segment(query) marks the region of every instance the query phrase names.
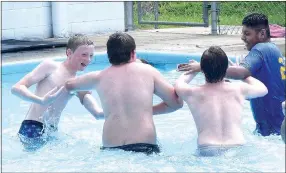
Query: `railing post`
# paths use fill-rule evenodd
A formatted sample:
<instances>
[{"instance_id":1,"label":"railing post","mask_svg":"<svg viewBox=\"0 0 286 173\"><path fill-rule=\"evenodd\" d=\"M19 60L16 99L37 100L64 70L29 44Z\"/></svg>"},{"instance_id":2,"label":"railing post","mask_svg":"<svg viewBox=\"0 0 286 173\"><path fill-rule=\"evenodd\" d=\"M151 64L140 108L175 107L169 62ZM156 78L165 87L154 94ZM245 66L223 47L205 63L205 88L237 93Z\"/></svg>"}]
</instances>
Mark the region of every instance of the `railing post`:
<instances>
[{"instance_id":1,"label":"railing post","mask_svg":"<svg viewBox=\"0 0 286 173\"><path fill-rule=\"evenodd\" d=\"M134 30L133 14L134 12L133 7L133 3L132 1L123 2L125 3L125 9L126 7L125 11L126 21L126 25L127 25L125 30L127 31L131 31Z\"/></svg>"},{"instance_id":2,"label":"railing post","mask_svg":"<svg viewBox=\"0 0 286 173\"><path fill-rule=\"evenodd\" d=\"M208 13L209 9L209 6L208 1L204 1L203 4L203 20L206 28L207 27L209 26L209 14L208 16L209 12Z\"/></svg>"},{"instance_id":3,"label":"railing post","mask_svg":"<svg viewBox=\"0 0 286 173\"><path fill-rule=\"evenodd\" d=\"M155 21L158 21L159 11L158 1L154 1L154 11ZM158 24L156 24L154 25L155 29L158 29Z\"/></svg>"},{"instance_id":4,"label":"railing post","mask_svg":"<svg viewBox=\"0 0 286 173\"><path fill-rule=\"evenodd\" d=\"M137 5L138 19L138 23L141 24L142 18L142 13L141 2L139 1L138 0Z\"/></svg>"},{"instance_id":5,"label":"railing post","mask_svg":"<svg viewBox=\"0 0 286 173\"><path fill-rule=\"evenodd\" d=\"M212 35L216 35L217 33L217 2L211 2L211 33Z\"/></svg>"}]
</instances>

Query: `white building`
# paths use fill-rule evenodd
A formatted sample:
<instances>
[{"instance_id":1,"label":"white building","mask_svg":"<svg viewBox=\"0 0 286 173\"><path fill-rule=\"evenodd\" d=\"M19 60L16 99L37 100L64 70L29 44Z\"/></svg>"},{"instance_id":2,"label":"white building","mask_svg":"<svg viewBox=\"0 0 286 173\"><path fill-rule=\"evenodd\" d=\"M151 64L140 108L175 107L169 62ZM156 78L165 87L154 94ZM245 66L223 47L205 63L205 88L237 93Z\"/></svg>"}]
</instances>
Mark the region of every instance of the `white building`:
<instances>
[{"instance_id":1,"label":"white building","mask_svg":"<svg viewBox=\"0 0 286 173\"><path fill-rule=\"evenodd\" d=\"M41 39L55 37L67 37L71 34L81 33L84 34L92 34L113 31L125 31L125 23L124 2L2 2L2 40L13 39Z\"/></svg>"}]
</instances>

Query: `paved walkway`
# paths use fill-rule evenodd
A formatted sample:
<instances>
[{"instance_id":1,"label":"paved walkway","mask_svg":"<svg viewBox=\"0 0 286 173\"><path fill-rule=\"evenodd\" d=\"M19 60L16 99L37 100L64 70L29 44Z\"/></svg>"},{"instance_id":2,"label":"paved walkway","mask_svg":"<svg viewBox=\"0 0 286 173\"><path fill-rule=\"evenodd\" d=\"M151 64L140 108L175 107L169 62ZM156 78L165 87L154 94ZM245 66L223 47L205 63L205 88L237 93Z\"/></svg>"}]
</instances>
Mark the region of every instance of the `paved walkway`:
<instances>
[{"instance_id":1,"label":"paved walkway","mask_svg":"<svg viewBox=\"0 0 286 173\"><path fill-rule=\"evenodd\" d=\"M244 47L244 43L240 40L240 35L210 35L210 28L198 27L195 28L190 27L186 28L174 28L168 29L146 30L139 30L127 32L134 37L137 45L137 50L159 51L178 52L195 53L202 52L210 46L215 45L221 46L224 51L229 55L246 55L247 53ZM65 56L65 47L60 48L42 49L38 50L17 52L13 53L3 53L1 57L2 57L2 63L4 63L32 59L40 59L58 56L63 57ZM106 51L106 44L108 37L111 33L107 33L103 34L100 34L89 36L95 42L96 46L96 51ZM285 54L285 38L276 38L271 40L277 44ZM50 38L45 40L52 41L58 41L59 39ZM67 41L67 39L61 39L61 41Z\"/></svg>"}]
</instances>

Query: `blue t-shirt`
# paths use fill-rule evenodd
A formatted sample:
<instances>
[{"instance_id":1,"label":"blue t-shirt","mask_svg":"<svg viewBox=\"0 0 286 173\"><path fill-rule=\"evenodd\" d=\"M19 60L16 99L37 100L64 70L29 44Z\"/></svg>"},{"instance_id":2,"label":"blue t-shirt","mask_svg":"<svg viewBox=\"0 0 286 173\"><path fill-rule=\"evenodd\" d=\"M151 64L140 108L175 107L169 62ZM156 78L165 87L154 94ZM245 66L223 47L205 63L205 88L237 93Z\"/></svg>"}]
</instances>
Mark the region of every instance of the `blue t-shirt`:
<instances>
[{"instance_id":1,"label":"blue t-shirt","mask_svg":"<svg viewBox=\"0 0 286 173\"><path fill-rule=\"evenodd\" d=\"M268 94L263 97L252 99L250 101L251 107L253 114L255 120L257 124L256 127L257 132L265 136L272 134L280 134L280 130L281 126L284 116L282 109L281 103L285 100L285 80L286 76L285 69L285 57L283 57L281 52L277 46L270 42L265 43L259 43L254 46L244 60L240 65L248 69L251 73L253 77L261 81L266 86L268 90Z\"/></svg>"}]
</instances>

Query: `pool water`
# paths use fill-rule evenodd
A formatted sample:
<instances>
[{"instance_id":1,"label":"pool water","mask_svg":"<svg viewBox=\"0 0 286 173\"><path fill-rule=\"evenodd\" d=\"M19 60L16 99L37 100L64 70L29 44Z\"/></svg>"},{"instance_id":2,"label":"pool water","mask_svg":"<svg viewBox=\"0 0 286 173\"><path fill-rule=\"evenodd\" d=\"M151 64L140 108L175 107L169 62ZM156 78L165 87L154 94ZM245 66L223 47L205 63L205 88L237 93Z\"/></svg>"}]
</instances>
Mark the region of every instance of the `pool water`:
<instances>
[{"instance_id":1,"label":"pool water","mask_svg":"<svg viewBox=\"0 0 286 173\"><path fill-rule=\"evenodd\" d=\"M222 172L285 172L285 145L282 141L280 136L274 136L264 137L252 135L255 125L248 101L245 101L243 115L243 131L248 144L244 148L237 150L232 150L221 156L217 157L198 157L195 155L197 134L195 124L191 114L186 104L180 109L172 113L154 116L154 122L157 130L158 142L160 144L162 151L159 155L146 156L145 154L120 151L102 151L99 149L102 143L101 139L103 123L103 120L95 120L81 104L76 97L72 98L63 112L59 125L59 130L54 139L42 148L34 152L25 152L17 136L20 125L24 118L29 108L30 103L22 100L10 93L11 86L27 73L4 74L2 77L2 172L54 172L112 172L110 171L121 172L207 172L211 171ZM180 73L175 71L175 64L157 66L160 71L170 83L174 84L175 80L179 77ZM98 70L107 67L107 63L89 65L86 71ZM189 85L196 85L204 83L204 77L200 73ZM158 103L161 99L155 96L154 97L153 103ZM93 95L100 104L97 93L93 91ZM30 89L34 90L35 86Z\"/></svg>"}]
</instances>

